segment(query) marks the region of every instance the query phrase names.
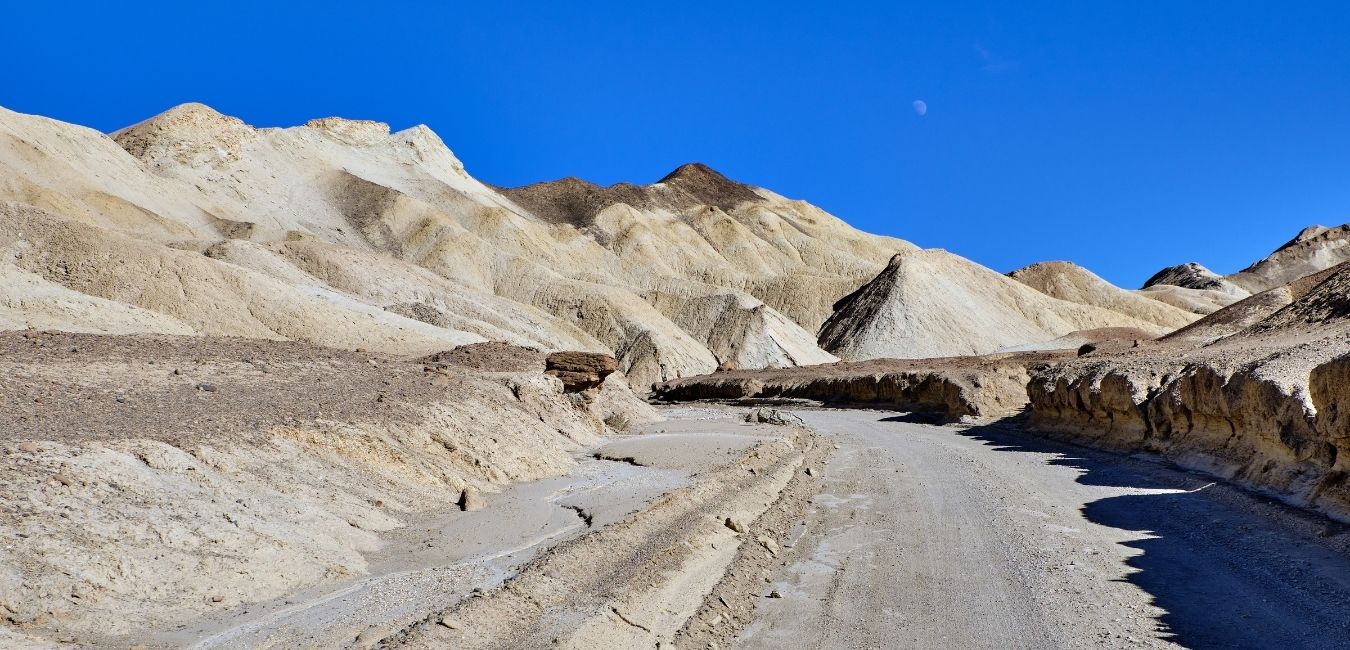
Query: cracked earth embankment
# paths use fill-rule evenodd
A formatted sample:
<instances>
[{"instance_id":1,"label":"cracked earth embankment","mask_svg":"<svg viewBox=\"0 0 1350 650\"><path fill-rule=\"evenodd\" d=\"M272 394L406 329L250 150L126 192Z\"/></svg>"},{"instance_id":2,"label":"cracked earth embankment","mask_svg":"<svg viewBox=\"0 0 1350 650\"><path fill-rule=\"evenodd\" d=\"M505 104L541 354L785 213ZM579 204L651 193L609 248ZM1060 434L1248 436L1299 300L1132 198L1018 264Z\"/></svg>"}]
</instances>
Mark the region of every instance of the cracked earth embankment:
<instances>
[{"instance_id":1,"label":"cracked earth embankment","mask_svg":"<svg viewBox=\"0 0 1350 650\"><path fill-rule=\"evenodd\" d=\"M816 435L805 429L779 427L782 433L753 445L731 462L701 473L693 484L667 494L645 510L557 546L526 565L517 576L492 591L477 594L382 641L382 647L415 648L540 648L653 647L732 637L749 620L770 566L786 561L778 557L787 534L818 487L818 471L806 474L805 467L820 467L828 451ZM727 576L755 575L748 583ZM773 430L760 424L758 431Z\"/></svg>"},{"instance_id":2,"label":"cracked earth embankment","mask_svg":"<svg viewBox=\"0 0 1350 650\"><path fill-rule=\"evenodd\" d=\"M1029 366L1064 357L1070 353L1038 352L955 358L912 360L889 359L780 369L722 372L673 380L660 385L654 395L655 399L669 401L776 399L810 400L834 407L863 407L925 413L940 419L953 421L968 418L990 419L1014 414L1025 408Z\"/></svg>"},{"instance_id":3,"label":"cracked earth embankment","mask_svg":"<svg viewBox=\"0 0 1350 650\"><path fill-rule=\"evenodd\" d=\"M1236 354L1222 348L1189 355L1152 355L1147 357L1073 361L1046 366L1034 372L1027 388L1031 406L1031 427L1055 437L1122 451L1155 453L1181 466L1205 472L1270 493L1290 503L1319 510L1344 521L1350 521L1350 356L1340 346L1318 341L1257 354Z\"/></svg>"}]
</instances>

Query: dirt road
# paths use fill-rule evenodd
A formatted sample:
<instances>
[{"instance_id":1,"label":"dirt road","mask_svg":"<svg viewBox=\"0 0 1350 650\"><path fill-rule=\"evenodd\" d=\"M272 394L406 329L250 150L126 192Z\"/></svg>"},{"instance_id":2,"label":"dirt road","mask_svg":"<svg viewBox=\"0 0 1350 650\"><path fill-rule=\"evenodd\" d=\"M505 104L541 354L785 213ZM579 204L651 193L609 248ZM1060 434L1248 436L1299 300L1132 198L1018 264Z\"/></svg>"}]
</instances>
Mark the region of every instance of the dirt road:
<instances>
[{"instance_id":1,"label":"dirt road","mask_svg":"<svg viewBox=\"0 0 1350 650\"><path fill-rule=\"evenodd\" d=\"M825 487L809 513L801 542L812 548L773 585L782 597L760 600L755 621L740 635L740 648L1073 648L1077 647L1350 648L1350 559L1345 528L1161 464L1052 443L994 427L960 429L907 422L892 412L798 411L811 426L840 444L825 472Z\"/></svg>"}]
</instances>

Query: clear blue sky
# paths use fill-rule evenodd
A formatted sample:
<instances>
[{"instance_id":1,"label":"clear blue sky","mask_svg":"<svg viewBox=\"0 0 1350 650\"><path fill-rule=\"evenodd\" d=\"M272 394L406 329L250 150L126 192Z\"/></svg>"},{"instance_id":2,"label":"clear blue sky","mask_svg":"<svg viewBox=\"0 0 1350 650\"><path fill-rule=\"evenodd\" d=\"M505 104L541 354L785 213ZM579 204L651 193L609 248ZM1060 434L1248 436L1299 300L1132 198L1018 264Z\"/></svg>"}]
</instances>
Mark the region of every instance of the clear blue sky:
<instances>
[{"instance_id":1,"label":"clear blue sky","mask_svg":"<svg viewBox=\"0 0 1350 650\"><path fill-rule=\"evenodd\" d=\"M505 186L572 175L603 183L655 180L682 162L700 160L740 180L816 203L860 228L958 252L1001 271L1045 259L1071 259L1122 285L1134 287L1159 267L1192 259L1228 273L1259 257L1308 224L1350 222L1350 12L1342 3L1208 2L931 2L916 3L665 2L661 3L477 2L12 2L5 7L6 36L0 40L0 105L112 131L184 101L200 101L259 126L291 125L328 114L382 120L400 128L424 122L436 130L479 179Z\"/></svg>"}]
</instances>

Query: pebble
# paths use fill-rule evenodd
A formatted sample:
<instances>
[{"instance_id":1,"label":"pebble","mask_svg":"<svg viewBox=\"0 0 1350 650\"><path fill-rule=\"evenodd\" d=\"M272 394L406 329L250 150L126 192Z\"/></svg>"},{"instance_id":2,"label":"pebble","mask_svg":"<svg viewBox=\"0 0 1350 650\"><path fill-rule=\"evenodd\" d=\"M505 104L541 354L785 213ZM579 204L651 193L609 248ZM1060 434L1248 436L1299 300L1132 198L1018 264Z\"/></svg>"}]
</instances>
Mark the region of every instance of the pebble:
<instances>
[{"instance_id":1,"label":"pebble","mask_svg":"<svg viewBox=\"0 0 1350 650\"><path fill-rule=\"evenodd\" d=\"M214 384L203 382L196 385L197 390L205 392L216 392L217 388Z\"/></svg>"},{"instance_id":2,"label":"pebble","mask_svg":"<svg viewBox=\"0 0 1350 650\"><path fill-rule=\"evenodd\" d=\"M41 451L41 446L34 442L29 441L18 444L18 450L25 453L37 453Z\"/></svg>"}]
</instances>

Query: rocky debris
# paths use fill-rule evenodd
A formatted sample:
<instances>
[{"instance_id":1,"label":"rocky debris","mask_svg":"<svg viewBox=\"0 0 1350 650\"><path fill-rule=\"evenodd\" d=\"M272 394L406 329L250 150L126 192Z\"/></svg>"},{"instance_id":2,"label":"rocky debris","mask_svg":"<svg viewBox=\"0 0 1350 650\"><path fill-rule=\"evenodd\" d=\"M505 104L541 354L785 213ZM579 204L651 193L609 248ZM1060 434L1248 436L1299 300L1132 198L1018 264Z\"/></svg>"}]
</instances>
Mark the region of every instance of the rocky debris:
<instances>
[{"instance_id":1,"label":"rocky debris","mask_svg":"<svg viewBox=\"0 0 1350 650\"><path fill-rule=\"evenodd\" d=\"M564 392L579 392L600 386L604 379L619 369L618 361L610 355L597 353L566 351L549 354L545 360L545 374L556 377L564 383Z\"/></svg>"},{"instance_id":2,"label":"rocky debris","mask_svg":"<svg viewBox=\"0 0 1350 650\"><path fill-rule=\"evenodd\" d=\"M462 490L458 503L461 510L467 512L480 510L486 507L487 503L486 499L476 487L468 486Z\"/></svg>"},{"instance_id":3,"label":"rocky debris","mask_svg":"<svg viewBox=\"0 0 1350 650\"><path fill-rule=\"evenodd\" d=\"M759 407L754 409L744 417L745 421L778 425L783 425L804 426L805 424L801 418L792 413L773 408L765 407Z\"/></svg>"},{"instance_id":4,"label":"rocky debris","mask_svg":"<svg viewBox=\"0 0 1350 650\"><path fill-rule=\"evenodd\" d=\"M543 372L546 368L544 352L532 347L514 345L506 342L490 341L459 346L451 350L440 352L421 358L420 362L432 364L444 364L492 372Z\"/></svg>"}]
</instances>

